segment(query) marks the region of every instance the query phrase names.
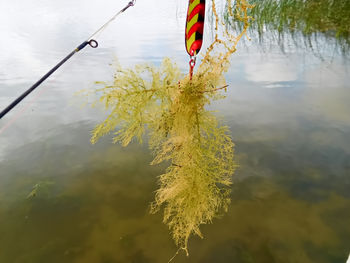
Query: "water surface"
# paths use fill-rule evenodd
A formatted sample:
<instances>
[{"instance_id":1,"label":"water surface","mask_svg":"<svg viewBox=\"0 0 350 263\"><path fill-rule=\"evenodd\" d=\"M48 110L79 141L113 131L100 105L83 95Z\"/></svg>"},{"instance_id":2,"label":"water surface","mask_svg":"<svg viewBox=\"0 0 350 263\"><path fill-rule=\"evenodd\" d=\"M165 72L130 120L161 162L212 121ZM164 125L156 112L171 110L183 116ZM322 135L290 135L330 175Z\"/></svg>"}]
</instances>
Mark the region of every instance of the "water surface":
<instances>
[{"instance_id":1,"label":"water surface","mask_svg":"<svg viewBox=\"0 0 350 263\"><path fill-rule=\"evenodd\" d=\"M145 62L159 65L164 56L172 57L186 73L188 60L182 40L187 1L170 1L150 0L137 2L136 6L125 13L99 37L100 47L96 50L88 47L77 55L12 112L0 121L0 129L25 107L30 105L14 124L0 135L0 262L12 263L69 262L167 262L177 250L166 227L162 222L162 214L149 215L149 205L157 188L157 176L163 172L165 166L149 166L152 156L146 145L133 144L126 148L111 143L111 137L105 137L96 145L89 145L90 131L104 116L103 110L80 107L81 101L74 94L77 90L93 88L96 80L112 80L116 58L123 67ZM239 46L237 53L233 55L227 78L229 87L226 99L215 103L211 106L229 127L236 146L236 160L241 164L235 175L230 210L210 225L203 226L204 239L193 237L189 245L190 256L179 255L174 262L345 262L350 250L350 103L349 68L348 59L330 49L320 50L322 58L309 50L290 46L282 52L279 46L262 47L256 39ZM27 88L52 66L86 38L126 2L105 1L101 4L93 1L33 1L5 0L0 3L0 29L2 33L0 64L0 108L4 108L13 99ZM205 46L210 42L210 27L208 27ZM44 91L32 104L31 101L40 91Z\"/></svg>"}]
</instances>

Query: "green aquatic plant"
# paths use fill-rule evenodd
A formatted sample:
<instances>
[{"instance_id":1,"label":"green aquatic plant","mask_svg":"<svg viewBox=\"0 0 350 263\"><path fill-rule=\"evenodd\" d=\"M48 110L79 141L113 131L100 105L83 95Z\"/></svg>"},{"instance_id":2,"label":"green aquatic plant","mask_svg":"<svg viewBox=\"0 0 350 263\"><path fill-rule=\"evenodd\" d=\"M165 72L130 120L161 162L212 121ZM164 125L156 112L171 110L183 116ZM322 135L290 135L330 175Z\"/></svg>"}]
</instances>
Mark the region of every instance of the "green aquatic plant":
<instances>
[{"instance_id":1,"label":"green aquatic plant","mask_svg":"<svg viewBox=\"0 0 350 263\"><path fill-rule=\"evenodd\" d=\"M228 127L221 125L213 113L205 108L211 101L225 97L219 92L227 88L223 74L228 68L230 55L235 52L238 42L244 35L249 25L249 18L246 11L252 7L244 0L236 1L234 10L230 2L229 12L240 16L241 21L244 25L241 33L237 36L231 35L227 30L223 30L223 35L218 35L218 27L223 26L217 14L214 1L212 1L212 9L215 16L215 39L208 49L197 71L191 79L180 71L179 67L166 57L159 68L149 65L138 65L133 69L117 68L113 83L97 82L101 87L93 91L98 95L99 100L110 113L105 120L96 126L92 133L91 143L96 143L100 137L114 130L114 142L119 142L125 147L135 138L141 142L146 130L149 134L149 145L154 154L154 159L151 164L158 164L166 161L169 166L159 179L160 187L156 192L155 200L151 205L151 212L155 213L164 205L164 222L168 225L177 246L187 251L189 237L193 234L202 236L199 227L203 224L210 223L214 217L227 209L230 202L230 186L232 182L232 176L236 167L234 160L234 145L228 133Z\"/></svg>"},{"instance_id":2,"label":"green aquatic plant","mask_svg":"<svg viewBox=\"0 0 350 263\"><path fill-rule=\"evenodd\" d=\"M164 59L162 66L158 69L148 65L138 66L133 70L118 70L113 85L101 84L105 86L97 91L101 92L100 101L105 104L106 109L111 109L109 116L94 129L91 142L95 143L99 138L113 130L118 129L114 134L114 142L120 142L123 146L127 146L135 136L141 143L146 127L149 132L149 144L154 153L155 157L151 164L158 164L165 161L169 161L169 166L164 174L160 176L160 187L157 191L155 200L151 206L151 212L157 212L161 205L165 204L164 221L169 225L177 245L186 249L189 236L193 233L200 235L199 225L210 222L219 211L228 208L231 178L235 168L233 157L233 143L228 133L228 128L220 125L213 113L205 109L205 105L213 99L221 98L216 87L223 82L223 78L211 78L206 74L194 74L192 81L182 75L178 67L168 59ZM219 89L227 88L224 84Z\"/></svg>"},{"instance_id":3,"label":"green aquatic plant","mask_svg":"<svg viewBox=\"0 0 350 263\"><path fill-rule=\"evenodd\" d=\"M41 181L35 184L32 188L31 192L27 195L27 199L31 199L35 197L39 194L41 193L47 195L49 194L49 189L52 185L56 184L55 183L51 181L48 181L44 180L46 181Z\"/></svg>"}]
</instances>

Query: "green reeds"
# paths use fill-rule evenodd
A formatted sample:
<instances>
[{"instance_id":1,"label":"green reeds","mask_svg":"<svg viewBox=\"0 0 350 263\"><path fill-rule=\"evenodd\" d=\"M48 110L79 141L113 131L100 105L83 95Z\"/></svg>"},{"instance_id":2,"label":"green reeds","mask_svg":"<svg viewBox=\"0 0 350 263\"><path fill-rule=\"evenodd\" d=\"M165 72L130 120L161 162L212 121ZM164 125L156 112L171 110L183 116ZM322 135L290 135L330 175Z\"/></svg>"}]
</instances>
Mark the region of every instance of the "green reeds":
<instances>
[{"instance_id":1,"label":"green reeds","mask_svg":"<svg viewBox=\"0 0 350 263\"><path fill-rule=\"evenodd\" d=\"M255 5L255 8L249 10L249 15L253 17L250 28L250 32L257 32L261 41L268 37L272 34L273 38L278 38L281 42L286 34L290 35L298 42L297 36L301 35L305 38L314 40L320 36L333 40L335 39L336 44L340 47L343 52L347 51L350 46L350 0L253 0L249 2ZM225 22L230 24L233 28L238 29L242 26L236 21L236 19L226 15ZM310 44L310 41L305 42Z\"/></svg>"}]
</instances>

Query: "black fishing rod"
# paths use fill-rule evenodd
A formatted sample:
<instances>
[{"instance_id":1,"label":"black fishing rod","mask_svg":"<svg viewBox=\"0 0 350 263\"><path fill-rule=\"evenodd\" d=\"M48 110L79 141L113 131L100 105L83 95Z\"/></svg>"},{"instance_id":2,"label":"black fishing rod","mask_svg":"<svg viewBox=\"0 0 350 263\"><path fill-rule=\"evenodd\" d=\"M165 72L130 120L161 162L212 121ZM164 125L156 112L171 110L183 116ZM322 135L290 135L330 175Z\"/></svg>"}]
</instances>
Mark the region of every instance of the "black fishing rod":
<instances>
[{"instance_id":1,"label":"black fishing rod","mask_svg":"<svg viewBox=\"0 0 350 263\"><path fill-rule=\"evenodd\" d=\"M98 46L98 42L92 38L95 36L108 26L117 16L125 11L130 7L135 5L136 1L137 0L131 0L127 5L103 25L85 41L82 43L69 54L61 61L48 72L34 84L27 90L0 113L0 119L3 117L10 111L28 95L34 90L51 75L68 60L75 54L86 47L88 45L89 45L93 48L97 48Z\"/></svg>"}]
</instances>

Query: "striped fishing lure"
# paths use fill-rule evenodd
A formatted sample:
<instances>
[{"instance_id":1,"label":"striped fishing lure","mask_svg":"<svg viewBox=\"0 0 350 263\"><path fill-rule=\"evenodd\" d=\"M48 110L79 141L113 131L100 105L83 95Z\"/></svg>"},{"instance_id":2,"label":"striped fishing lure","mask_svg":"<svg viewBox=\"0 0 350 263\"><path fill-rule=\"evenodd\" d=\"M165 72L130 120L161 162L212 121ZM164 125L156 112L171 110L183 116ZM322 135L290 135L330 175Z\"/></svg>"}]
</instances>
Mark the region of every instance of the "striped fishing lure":
<instances>
[{"instance_id":1,"label":"striped fishing lure","mask_svg":"<svg viewBox=\"0 0 350 263\"><path fill-rule=\"evenodd\" d=\"M189 4L188 8L186 24L185 35L185 40L187 53L191 56L198 54L201 48L203 39L204 22L205 14L205 0L189 0Z\"/></svg>"}]
</instances>

